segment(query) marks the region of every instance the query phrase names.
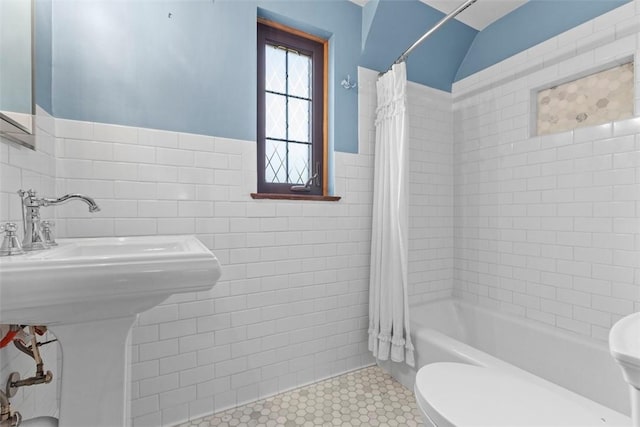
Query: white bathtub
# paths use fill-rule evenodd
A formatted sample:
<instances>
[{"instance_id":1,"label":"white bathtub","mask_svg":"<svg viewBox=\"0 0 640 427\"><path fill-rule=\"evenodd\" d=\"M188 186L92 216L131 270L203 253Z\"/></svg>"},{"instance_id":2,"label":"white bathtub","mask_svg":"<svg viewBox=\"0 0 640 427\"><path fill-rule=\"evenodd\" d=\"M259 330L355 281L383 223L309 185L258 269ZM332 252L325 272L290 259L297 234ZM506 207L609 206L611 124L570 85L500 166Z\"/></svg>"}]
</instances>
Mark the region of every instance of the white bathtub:
<instances>
[{"instance_id":1,"label":"white bathtub","mask_svg":"<svg viewBox=\"0 0 640 427\"><path fill-rule=\"evenodd\" d=\"M607 425L631 425L630 415L630 400L626 383L619 368L609 353L607 344L560 331L556 328L528 320L487 310L456 299L444 299L410 307L413 344L416 350L416 369L397 363L383 363L384 367L399 381L412 390L417 369L427 364L437 362L459 362L502 369L510 373L561 393L601 414Z\"/></svg>"}]
</instances>

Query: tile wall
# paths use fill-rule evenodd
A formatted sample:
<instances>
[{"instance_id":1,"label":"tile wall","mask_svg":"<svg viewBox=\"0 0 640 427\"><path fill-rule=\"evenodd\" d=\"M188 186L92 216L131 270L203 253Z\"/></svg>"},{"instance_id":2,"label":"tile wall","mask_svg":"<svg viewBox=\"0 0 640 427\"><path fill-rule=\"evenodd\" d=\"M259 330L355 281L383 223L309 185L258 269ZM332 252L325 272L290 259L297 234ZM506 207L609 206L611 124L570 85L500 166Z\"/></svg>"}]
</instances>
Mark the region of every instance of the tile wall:
<instances>
[{"instance_id":1,"label":"tile wall","mask_svg":"<svg viewBox=\"0 0 640 427\"><path fill-rule=\"evenodd\" d=\"M640 309L640 219L640 118L632 119L545 136L532 137L532 106L538 89L637 55L640 37L640 2L634 1L536 46L456 84L453 89L455 189L455 293L466 299L580 334L606 341L610 327L620 317ZM635 111L639 111L640 79L635 74Z\"/></svg>"},{"instance_id":2,"label":"tile wall","mask_svg":"<svg viewBox=\"0 0 640 427\"><path fill-rule=\"evenodd\" d=\"M21 225L22 219L20 200L16 193L17 189L40 189L40 193L44 195L52 195L55 191L56 164L55 151L55 120L39 107L36 116L36 140L37 150L28 149L7 139L0 139L0 221L4 222L11 221Z\"/></svg>"},{"instance_id":3,"label":"tile wall","mask_svg":"<svg viewBox=\"0 0 640 427\"><path fill-rule=\"evenodd\" d=\"M57 125L57 193L81 192L95 197L103 211L92 215L81 206L65 205L60 207L58 232L69 237L168 234L194 234L216 254L223 267L223 277L211 292L182 294L141 315L132 333L132 425L170 425L231 407L372 363L366 349L368 273L371 196L371 157L365 145L360 155L336 153L336 192L344 198L339 202L309 202L252 200L248 194L256 189L255 142L81 122L58 120Z\"/></svg>"},{"instance_id":4,"label":"tile wall","mask_svg":"<svg viewBox=\"0 0 640 427\"><path fill-rule=\"evenodd\" d=\"M421 85L409 82L408 91L410 138L410 184L409 279L409 296L411 304L422 302L451 295L453 287L453 253L454 249L453 226L453 127L452 107L450 94Z\"/></svg>"}]
</instances>

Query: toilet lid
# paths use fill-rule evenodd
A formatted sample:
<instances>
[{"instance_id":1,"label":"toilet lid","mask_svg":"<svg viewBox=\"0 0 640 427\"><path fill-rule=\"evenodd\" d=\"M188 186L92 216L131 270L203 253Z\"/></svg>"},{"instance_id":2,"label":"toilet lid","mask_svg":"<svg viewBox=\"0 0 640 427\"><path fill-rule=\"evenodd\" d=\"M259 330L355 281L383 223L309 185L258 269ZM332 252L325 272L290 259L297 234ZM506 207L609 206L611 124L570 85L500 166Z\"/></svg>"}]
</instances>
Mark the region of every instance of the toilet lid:
<instances>
[{"instance_id":1,"label":"toilet lid","mask_svg":"<svg viewBox=\"0 0 640 427\"><path fill-rule=\"evenodd\" d=\"M422 367L416 375L415 391L418 404L438 427L459 426L601 426L607 425L600 418L583 406L550 389L494 369L472 365L457 363L435 363Z\"/></svg>"}]
</instances>

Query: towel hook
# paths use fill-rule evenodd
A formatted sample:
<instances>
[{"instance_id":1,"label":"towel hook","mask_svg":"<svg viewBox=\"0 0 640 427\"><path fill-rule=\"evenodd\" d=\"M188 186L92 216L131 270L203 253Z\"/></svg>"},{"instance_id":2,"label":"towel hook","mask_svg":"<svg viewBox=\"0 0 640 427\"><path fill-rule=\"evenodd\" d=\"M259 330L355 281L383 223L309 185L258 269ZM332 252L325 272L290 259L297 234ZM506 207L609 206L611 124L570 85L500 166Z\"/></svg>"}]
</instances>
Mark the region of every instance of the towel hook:
<instances>
[{"instance_id":1,"label":"towel hook","mask_svg":"<svg viewBox=\"0 0 640 427\"><path fill-rule=\"evenodd\" d=\"M356 82L352 82L350 78L350 75L348 74L346 79L343 79L341 83L341 85L344 89L349 90L357 87L357 83Z\"/></svg>"}]
</instances>

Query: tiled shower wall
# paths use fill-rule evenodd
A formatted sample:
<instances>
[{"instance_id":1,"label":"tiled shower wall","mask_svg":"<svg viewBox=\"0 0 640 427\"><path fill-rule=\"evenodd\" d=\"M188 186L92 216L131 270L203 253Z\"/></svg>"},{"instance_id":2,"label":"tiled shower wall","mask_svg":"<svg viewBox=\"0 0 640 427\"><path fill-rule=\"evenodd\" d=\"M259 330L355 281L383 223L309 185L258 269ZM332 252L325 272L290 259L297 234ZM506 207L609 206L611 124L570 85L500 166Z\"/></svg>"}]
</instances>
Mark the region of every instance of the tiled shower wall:
<instances>
[{"instance_id":1,"label":"tiled shower wall","mask_svg":"<svg viewBox=\"0 0 640 427\"><path fill-rule=\"evenodd\" d=\"M618 62L623 62L639 52L640 2L634 1L536 46L454 85L453 94L454 121L456 125L454 151L455 177L455 293L471 301L605 341L611 325L622 316L640 310L640 135L640 119L633 119L546 136L532 137L531 120L535 115L532 109L537 89ZM636 73L635 105L638 113L640 84Z\"/></svg>"},{"instance_id":2,"label":"tiled shower wall","mask_svg":"<svg viewBox=\"0 0 640 427\"><path fill-rule=\"evenodd\" d=\"M410 147L409 246L409 296L411 304L452 295L453 285L453 138L453 119L450 94L424 86L408 82L408 101L410 136Z\"/></svg>"},{"instance_id":3,"label":"tiled shower wall","mask_svg":"<svg viewBox=\"0 0 640 427\"><path fill-rule=\"evenodd\" d=\"M55 195L55 178L56 172L54 126L54 119L42 110L38 109L36 116L36 135L38 150L34 151L23 147L0 137L0 223L15 222L21 227L22 219L20 200L16 193L18 189L39 189L42 195ZM58 408L59 350L57 343L53 343L40 348L46 370L52 370L54 380L49 384L45 384L35 387L24 387L19 389L17 394L11 400L13 409L18 410L25 420L38 415L57 416ZM34 361L11 345L0 349L0 384L3 391L10 372L18 372L22 378L33 376L36 370ZM0 298L2 298L1 287L2 283L0 278ZM43 340L54 338L47 335ZM48 209L43 209L43 213L50 212Z\"/></svg>"}]
</instances>

